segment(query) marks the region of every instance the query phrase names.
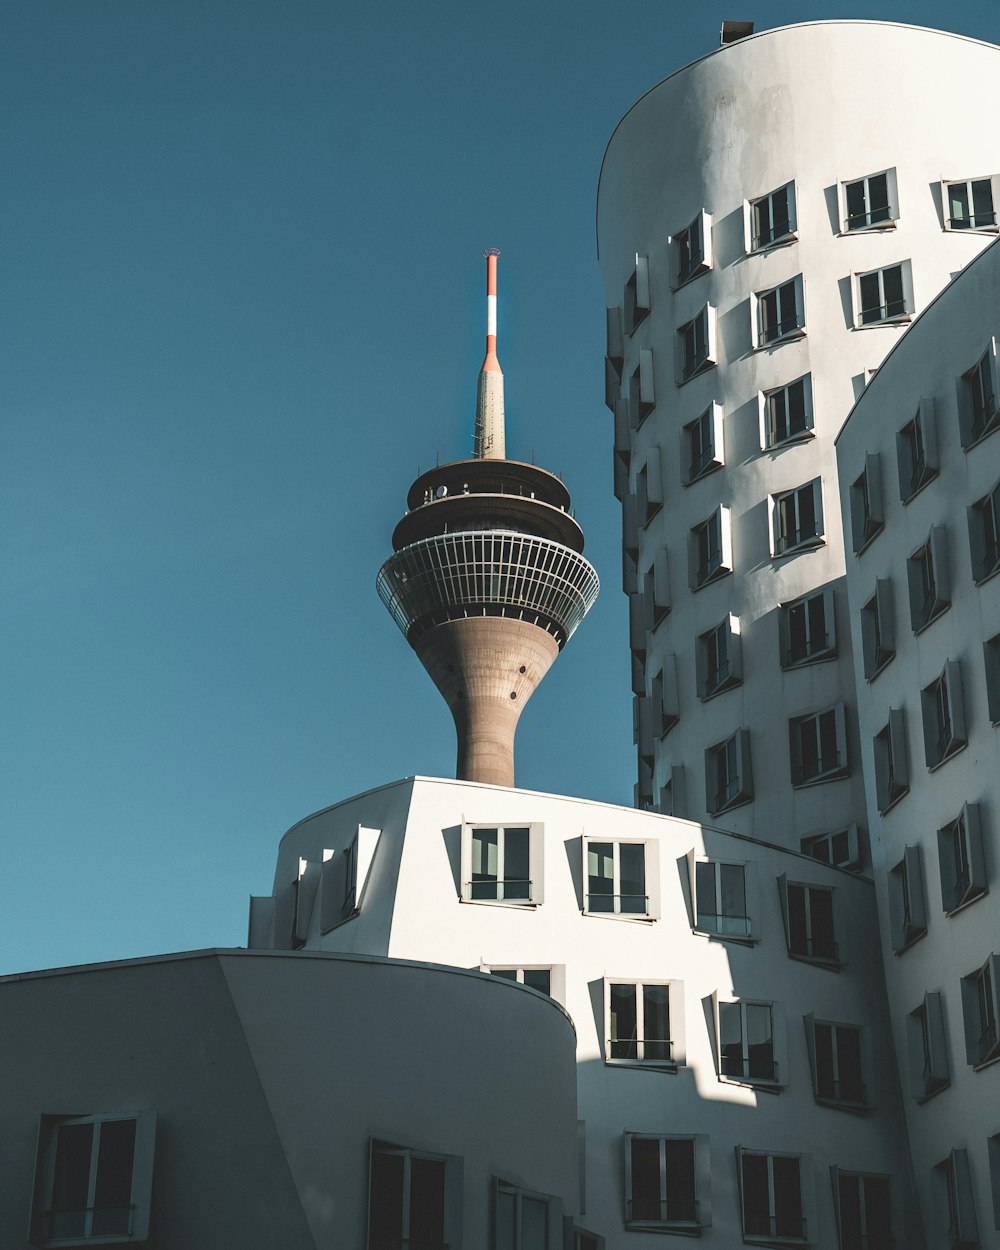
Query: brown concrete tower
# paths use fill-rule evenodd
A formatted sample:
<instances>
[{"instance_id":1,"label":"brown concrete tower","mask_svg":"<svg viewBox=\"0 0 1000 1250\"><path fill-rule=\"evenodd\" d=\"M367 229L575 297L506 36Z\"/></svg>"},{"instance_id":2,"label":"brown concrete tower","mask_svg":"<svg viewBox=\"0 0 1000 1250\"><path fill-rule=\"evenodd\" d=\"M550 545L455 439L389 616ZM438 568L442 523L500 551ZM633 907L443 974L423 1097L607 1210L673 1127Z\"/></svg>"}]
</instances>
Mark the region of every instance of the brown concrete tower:
<instances>
[{"instance_id":1,"label":"brown concrete tower","mask_svg":"<svg viewBox=\"0 0 1000 1250\"><path fill-rule=\"evenodd\" d=\"M452 710L458 737L457 778L476 782L514 786L513 742L520 711L597 596L599 584L595 570L583 556L583 533L570 511L570 496L559 478L543 469L505 458L503 379L496 353L496 250L487 251L487 352L479 377L473 459L445 464L419 476L408 491L407 512L393 533L394 553L381 568L376 582L379 594Z\"/></svg>"}]
</instances>

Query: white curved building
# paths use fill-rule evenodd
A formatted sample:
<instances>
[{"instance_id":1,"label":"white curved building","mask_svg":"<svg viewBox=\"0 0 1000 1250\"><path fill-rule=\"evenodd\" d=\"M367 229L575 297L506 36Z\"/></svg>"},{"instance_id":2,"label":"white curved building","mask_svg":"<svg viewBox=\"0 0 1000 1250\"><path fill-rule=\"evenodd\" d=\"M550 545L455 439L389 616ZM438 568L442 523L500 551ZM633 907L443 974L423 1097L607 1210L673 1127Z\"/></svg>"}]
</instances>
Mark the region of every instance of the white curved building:
<instances>
[{"instance_id":1,"label":"white curved building","mask_svg":"<svg viewBox=\"0 0 1000 1250\"><path fill-rule=\"evenodd\" d=\"M1000 249L994 243L930 304L891 352L858 401L837 440L843 514L856 551L847 557L847 583L860 729L887 982L896 1048L907 1091L907 1127L925 1220L944 1245L948 1223L963 1245L998 1245L1000 1221L1000 929L997 893L1000 888L1000 540L1000 380L996 364L1000 330Z\"/></svg>"},{"instance_id":2,"label":"white curved building","mask_svg":"<svg viewBox=\"0 0 1000 1250\"><path fill-rule=\"evenodd\" d=\"M862 769L844 584L846 539L841 528L833 438L873 370L919 312L996 233L1000 136L990 122L1000 48L960 37L896 24L848 21L812 23L768 31L726 46L677 72L642 97L618 125L603 160L597 206L597 236L608 306L607 401L615 415L615 490L623 504L624 588L629 595L639 775L636 804L719 824L855 867L864 862Z\"/></svg>"}]
</instances>

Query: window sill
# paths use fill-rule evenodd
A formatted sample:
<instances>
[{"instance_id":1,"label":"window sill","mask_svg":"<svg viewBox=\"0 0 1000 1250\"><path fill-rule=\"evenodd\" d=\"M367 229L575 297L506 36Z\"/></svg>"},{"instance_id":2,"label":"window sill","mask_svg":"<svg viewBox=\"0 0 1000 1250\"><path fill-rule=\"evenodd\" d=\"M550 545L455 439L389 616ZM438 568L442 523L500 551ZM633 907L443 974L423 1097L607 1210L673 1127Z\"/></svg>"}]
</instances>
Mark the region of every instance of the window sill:
<instances>
[{"instance_id":1,"label":"window sill","mask_svg":"<svg viewBox=\"0 0 1000 1250\"><path fill-rule=\"evenodd\" d=\"M972 450L978 446L1000 428L1000 413L993 416L985 429L979 434L972 438L970 442L962 444L963 451L968 452Z\"/></svg>"},{"instance_id":2,"label":"window sill","mask_svg":"<svg viewBox=\"0 0 1000 1250\"><path fill-rule=\"evenodd\" d=\"M790 435L783 439L772 442L761 448L761 453L772 452L778 452L785 448L813 440L815 437L815 431L811 428L795 434Z\"/></svg>"},{"instance_id":3,"label":"window sill","mask_svg":"<svg viewBox=\"0 0 1000 1250\"><path fill-rule=\"evenodd\" d=\"M675 292L692 283L699 277L706 273L711 271L712 266L703 262L697 265L691 272L683 276L679 275L676 280L671 285L671 290Z\"/></svg>"},{"instance_id":4,"label":"window sill","mask_svg":"<svg viewBox=\"0 0 1000 1250\"><path fill-rule=\"evenodd\" d=\"M908 786L892 797L890 802L884 807L878 809L881 816L888 814L909 792L909 786Z\"/></svg>"},{"instance_id":5,"label":"window sill","mask_svg":"<svg viewBox=\"0 0 1000 1250\"><path fill-rule=\"evenodd\" d=\"M714 460L696 474L687 476L681 484L685 487L692 485L724 467L723 462Z\"/></svg>"},{"instance_id":6,"label":"window sill","mask_svg":"<svg viewBox=\"0 0 1000 1250\"><path fill-rule=\"evenodd\" d=\"M855 557L859 557L866 551L867 551L877 537L884 531L885 527L884 521L880 521L870 534L866 535L864 542L858 547L854 549L853 553Z\"/></svg>"},{"instance_id":7,"label":"window sill","mask_svg":"<svg viewBox=\"0 0 1000 1250\"><path fill-rule=\"evenodd\" d=\"M541 900L508 900L474 899L459 897L460 903L477 906L484 906L498 908L511 908L516 910L535 909L541 905Z\"/></svg>"},{"instance_id":8,"label":"window sill","mask_svg":"<svg viewBox=\"0 0 1000 1250\"><path fill-rule=\"evenodd\" d=\"M608 1066L619 1068L627 1068L645 1070L653 1070L675 1074L684 1065L675 1061L659 1060L648 1060L605 1058L604 1062Z\"/></svg>"},{"instance_id":9,"label":"window sill","mask_svg":"<svg viewBox=\"0 0 1000 1250\"><path fill-rule=\"evenodd\" d=\"M676 384L679 388L684 386L691 381L700 376L717 365L717 361L713 359L708 359L690 373L686 374L682 373Z\"/></svg>"},{"instance_id":10,"label":"window sill","mask_svg":"<svg viewBox=\"0 0 1000 1250\"><path fill-rule=\"evenodd\" d=\"M927 768L930 773L934 773L967 748L968 744L967 741L962 741L940 759L932 763L927 762Z\"/></svg>"},{"instance_id":11,"label":"window sill","mask_svg":"<svg viewBox=\"0 0 1000 1250\"><path fill-rule=\"evenodd\" d=\"M321 926L319 930L320 936L324 936L350 922L359 916L360 912L360 908L356 908L348 915L343 917L332 925L325 928Z\"/></svg>"},{"instance_id":12,"label":"window sill","mask_svg":"<svg viewBox=\"0 0 1000 1250\"><path fill-rule=\"evenodd\" d=\"M658 917L650 914L601 912L597 912L583 909L581 915L588 918L594 918L607 921L639 923L648 925L656 922ZM641 810L652 811L652 797L649 796L650 807Z\"/></svg>"},{"instance_id":13,"label":"window sill","mask_svg":"<svg viewBox=\"0 0 1000 1250\"><path fill-rule=\"evenodd\" d=\"M625 1228L630 1231L643 1232L669 1233L693 1237L700 1237L703 1226L693 1222L688 1222L636 1221L625 1221Z\"/></svg>"},{"instance_id":14,"label":"window sill","mask_svg":"<svg viewBox=\"0 0 1000 1250\"><path fill-rule=\"evenodd\" d=\"M718 1074L718 1079L721 1084L751 1089L761 1092L776 1095L780 1095L783 1091L783 1086L781 1082L764 1078L741 1078Z\"/></svg>"},{"instance_id":15,"label":"window sill","mask_svg":"<svg viewBox=\"0 0 1000 1250\"><path fill-rule=\"evenodd\" d=\"M920 635L927 629L949 609L951 605L950 601L943 604L925 621L912 627L912 631L915 637Z\"/></svg>"},{"instance_id":16,"label":"window sill","mask_svg":"<svg viewBox=\"0 0 1000 1250\"><path fill-rule=\"evenodd\" d=\"M895 657L896 653L893 651L887 655L871 673L865 675L865 679L868 684L872 684L889 665Z\"/></svg>"},{"instance_id":17,"label":"window sill","mask_svg":"<svg viewBox=\"0 0 1000 1250\"><path fill-rule=\"evenodd\" d=\"M1000 573L1000 559L996 565L978 577L974 577L974 583L977 587L985 584Z\"/></svg>"},{"instance_id":18,"label":"window sill","mask_svg":"<svg viewBox=\"0 0 1000 1250\"><path fill-rule=\"evenodd\" d=\"M1000 1061L1000 1048L997 1052L976 1064L972 1065L973 1071L979 1072L995 1064Z\"/></svg>"},{"instance_id":19,"label":"window sill","mask_svg":"<svg viewBox=\"0 0 1000 1250\"><path fill-rule=\"evenodd\" d=\"M857 1115L864 1115L871 1114L876 1108L871 1104L854 1102L822 1097L818 1095L814 1095L815 1102L819 1105Z\"/></svg>"},{"instance_id":20,"label":"window sill","mask_svg":"<svg viewBox=\"0 0 1000 1250\"><path fill-rule=\"evenodd\" d=\"M793 780L791 786L792 790L802 790L849 777L850 773L849 767L845 765L833 770L805 779Z\"/></svg>"},{"instance_id":21,"label":"window sill","mask_svg":"<svg viewBox=\"0 0 1000 1250\"><path fill-rule=\"evenodd\" d=\"M692 929L693 933L711 940L737 944L744 947L752 947L758 945L761 939L757 934L751 933L746 935L721 933L715 930L700 928L696 925Z\"/></svg>"},{"instance_id":22,"label":"window sill","mask_svg":"<svg viewBox=\"0 0 1000 1250\"><path fill-rule=\"evenodd\" d=\"M750 795L742 795L734 799L724 805L710 811L709 815L716 816L721 815L751 802L754 796Z\"/></svg>"},{"instance_id":23,"label":"window sill","mask_svg":"<svg viewBox=\"0 0 1000 1250\"><path fill-rule=\"evenodd\" d=\"M922 1094L914 1096L918 1105L923 1105L949 1088L951 1083L950 1078L942 1080L932 1089L925 1090Z\"/></svg>"},{"instance_id":24,"label":"window sill","mask_svg":"<svg viewBox=\"0 0 1000 1250\"><path fill-rule=\"evenodd\" d=\"M633 335L638 327L643 323L649 315L651 309L645 308L646 309L636 310L636 314L633 316L631 325L626 331L629 337Z\"/></svg>"},{"instance_id":25,"label":"window sill","mask_svg":"<svg viewBox=\"0 0 1000 1250\"><path fill-rule=\"evenodd\" d=\"M905 507L913 500L932 482L939 476L939 470L935 469L927 474L916 488L908 495L905 498L901 496L901 502Z\"/></svg>"},{"instance_id":26,"label":"window sill","mask_svg":"<svg viewBox=\"0 0 1000 1250\"><path fill-rule=\"evenodd\" d=\"M835 972L839 972L844 966L844 961L836 958L830 959L823 958L802 953L793 952L789 950L787 953L789 958L796 961L805 963Z\"/></svg>"},{"instance_id":27,"label":"window sill","mask_svg":"<svg viewBox=\"0 0 1000 1250\"><path fill-rule=\"evenodd\" d=\"M802 668L807 668L815 664L836 659L838 654L836 648L831 648L810 656L795 660L786 659L781 662L782 671L790 671Z\"/></svg>"},{"instance_id":28,"label":"window sill","mask_svg":"<svg viewBox=\"0 0 1000 1250\"><path fill-rule=\"evenodd\" d=\"M692 592L696 592L728 575L732 574L732 569L728 567L722 566L691 587Z\"/></svg>"},{"instance_id":29,"label":"window sill","mask_svg":"<svg viewBox=\"0 0 1000 1250\"><path fill-rule=\"evenodd\" d=\"M779 561L807 551L814 550L825 545L825 538L821 534L813 538L799 542L780 551L772 551L772 560Z\"/></svg>"},{"instance_id":30,"label":"window sill","mask_svg":"<svg viewBox=\"0 0 1000 1250\"><path fill-rule=\"evenodd\" d=\"M901 957L926 936L928 931L925 926L917 933L907 939L903 944L898 947L893 947L893 953L896 958Z\"/></svg>"},{"instance_id":31,"label":"window sill","mask_svg":"<svg viewBox=\"0 0 1000 1250\"><path fill-rule=\"evenodd\" d=\"M885 326L895 326L909 324L913 319L914 315L911 311L893 316L882 318L876 321L864 322L857 321L851 328L856 331L863 331L875 329Z\"/></svg>"},{"instance_id":32,"label":"window sill","mask_svg":"<svg viewBox=\"0 0 1000 1250\"><path fill-rule=\"evenodd\" d=\"M846 225L839 233L838 237L845 238L859 235L892 231L898 227L898 219L894 218L886 221L860 225L852 228Z\"/></svg>"},{"instance_id":33,"label":"window sill","mask_svg":"<svg viewBox=\"0 0 1000 1250\"><path fill-rule=\"evenodd\" d=\"M644 531L650 525L657 515L662 511L663 504L658 502L651 510L647 510L646 516L641 523L641 527Z\"/></svg>"},{"instance_id":34,"label":"window sill","mask_svg":"<svg viewBox=\"0 0 1000 1250\"><path fill-rule=\"evenodd\" d=\"M982 890L971 896L964 899L953 908L944 910L945 916L950 918L955 916L967 909L973 905L988 894L988 888L983 888Z\"/></svg>"},{"instance_id":35,"label":"window sill","mask_svg":"<svg viewBox=\"0 0 1000 1250\"><path fill-rule=\"evenodd\" d=\"M944 227L944 232L949 234L966 235L970 234L993 235L1000 233L1000 227L996 226L967 226L953 226L946 223Z\"/></svg>"},{"instance_id":36,"label":"window sill","mask_svg":"<svg viewBox=\"0 0 1000 1250\"><path fill-rule=\"evenodd\" d=\"M732 678L709 691L699 695L699 700L703 703L709 702L716 697L742 685L742 678Z\"/></svg>"},{"instance_id":37,"label":"window sill","mask_svg":"<svg viewBox=\"0 0 1000 1250\"><path fill-rule=\"evenodd\" d=\"M753 352L762 352L785 343L806 337L806 326L801 326L784 332L766 340L755 343L753 347Z\"/></svg>"},{"instance_id":38,"label":"window sill","mask_svg":"<svg viewBox=\"0 0 1000 1250\"><path fill-rule=\"evenodd\" d=\"M747 256L755 256L764 254L777 248L788 246L798 241L797 231L789 231L788 233L774 239L754 244L751 240L751 244L747 252Z\"/></svg>"}]
</instances>

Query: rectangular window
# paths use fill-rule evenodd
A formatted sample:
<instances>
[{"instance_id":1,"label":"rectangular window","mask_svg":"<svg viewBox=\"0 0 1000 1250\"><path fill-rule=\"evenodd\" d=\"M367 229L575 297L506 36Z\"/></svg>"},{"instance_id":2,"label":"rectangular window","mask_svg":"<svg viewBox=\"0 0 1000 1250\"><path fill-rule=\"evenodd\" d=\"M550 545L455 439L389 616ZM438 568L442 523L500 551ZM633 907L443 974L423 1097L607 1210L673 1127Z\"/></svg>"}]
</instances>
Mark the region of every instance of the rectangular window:
<instances>
[{"instance_id":1,"label":"rectangular window","mask_svg":"<svg viewBox=\"0 0 1000 1250\"><path fill-rule=\"evenodd\" d=\"M805 375L781 387L761 393L761 448L770 448L813 436L813 413L811 375Z\"/></svg>"},{"instance_id":2,"label":"rectangular window","mask_svg":"<svg viewBox=\"0 0 1000 1250\"><path fill-rule=\"evenodd\" d=\"M679 1055L675 1055L671 1029L671 983L609 982L605 984L607 1008L607 1030L606 1061L616 1060L667 1066L677 1065Z\"/></svg>"},{"instance_id":3,"label":"rectangular window","mask_svg":"<svg viewBox=\"0 0 1000 1250\"><path fill-rule=\"evenodd\" d=\"M737 685L742 681L741 647L739 618L728 614L720 624L698 637L696 649L696 672L699 697L705 700Z\"/></svg>"},{"instance_id":4,"label":"rectangular window","mask_svg":"<svg viewBox=\"0 0 1000 1250\"><path fill-rule=\"evenodd\" d=\"M920 846L906 846L904 850L903 858L889 870L888 888L892 949L899 955L927 933L927 918Z\"/></svg>"},{"instance_id":5,"label":"rectangular window","mask_svg":"<svg viewBox=\"0 0 1000 1250\"><path fill-rule=\"evenodd\" d=\"M740 729L730 737L706 749L705 756L706 782L706 807L714 815L732 809L752 800L753 792L750 753L750 730Z\"/></svg>"},{"instance_id":6,"label":"rectangular window","mask_svg":"<svg viewBox=\"0 0 1000 1250\"><path fill-rule=\"evenodd\" d=\"M937 831L939 863L943 910L949 915L987 893L988 885L979 804L966 802L957 818Z\"/></svg>"},{"instance_id":7,"label":"rectangular window","mask_svg":"<svg viewBox=\"0 0 1000 1250\"><path fill-rule=\"evenodd\" d=\"M492 965L485 970L497 977L523 985L548 995L552 996L552 969L548 967L507 967Z\"/></svg>"},{"instance_id":8,"label":"rectangular window","mask_svg":"<svg viewBox=\"0 0 1000 1250\"><path fill-rule=\"evenodd\" d=\"M947 1157L934 1167L936 1182L936 1205L940 1213L939 1223L946 1235L948 1250L969 1250L980 1245L979 1230L967 1150L954 1148Z\"/></svg>"},{"instance_id":9,"label":"rectangular window","mask_svg":"<svg viewBox=\"0 0 1000 1250\"><path fill-rule=\"evenodd\" d=\"M911 1093L918 1102L925 1101L950 1084L950 1072L942 995L935 993L926 993L920 1006L907 1016L907 1032Z\"/></svg>"},{"instance_id":10,"label":"rectangular window","mask_svg":"<svg viewBox=\"0 0 1000 1250\"><path fill-rule=\"evenodd\" d=\"M804 1017L813 1076L814 1094L817 1101L837 1105L846 1105L854 1109L872 1105L870 1086L870 1046L867 1031L860 1026L817 1020L810 1014Z\"/></svg>"},{"instance_id":11,"label":"rectangular window","mask_svg":"<svg viewBox=\"0 0 1000 1250\"><path fill-rule=\"evenodd\" d=\"M774 244L794 239L796 230L795 193L794 183L788 183L749 204L750 251L762 250Z\"/></svg>"},{"instance_id":12,"label":"rectangular window","mask_svg":"<svg viewBox=\"0 0 1000 1250\"><path fill-rule=\"evenodd\" d=\"M324 850L318 883L320 903L320 931L325 933L356 916L359 911L379 840L381 831L358 825L356 836L343 850ZM303 901L304 887L309 885L309 869L299 884L297 904Z\"/></svg>"},{"instance_id":13,"label":"rectangular window","mask_svg":"<svg viewBox=\"0 0 1000 1250\"><path fill-rule=\"evenodd\" d=\"M937 476L939 471L935 419L934 402L932 398L922 398L915 416L896 434L897 460L900 498L903 503L909 502L926 484Z\"/></svg>"},{"instance_id":14,"label":"rectangular window","mask_svg":"<svg viewBox=\"0 0 1000 1250\"><path fill-rule=\"evenodd\" d=\"M542 903L542 825L496 826L467 826L463 827L462 859L463 901L530 905Z\"/></svg>"},{"instance_id":15,"label":"rectangular window","mask_svg":"<svg viewBox=\"0 0 1000 1250\"><path fill-rule=\"evenodd\" d=\"M556 1236L561 1232L559 1204L549 1196L526 1191L502 1181L497 1181L495 1206L496 1220L494 1244L497 1250L556 1250Z\"/></svg>"},{"instance_id":16,"label":"rectangular window","mask_svg":"<svg viewBox=\"0 0 1000 1250\"><path fill-rule=\"evenodd\" d=\"M834 1191L837 1208L840 1250L893 1250L896 1245L894 1233L893 1205L889 1177L846 1172L834 1167Z\"/></svg>"},{"instance_id":17,"label":"rectangular window","mask_svg":"<svg viewBox=\"0 0 1000 1250\"><path fill-rule=\"evenodd\" d=\"M877 534L884 528L884 515L882 503L881 476L878 454L868 454L865 458L864 471L850 486L850 504L852 523L853 552L857 555L864 551Z\"/></svg>"},{"instance_id":18,"label":"rectangular window","mask_svg":"<svg viewBox=\"0 0 1000 1250\"><path fill-rule=\"evenodd\" d=\"M968 522L973 574L976 583L980 584L1000 571L1000 482L997 482L988 494L968 508Z\"/></svg>"},{"instance_id":19,"label":"rectangular window","mask_svg":"<svg viewBox=\"0 0 1000 1250\"><path fill-rule=\"evenodd\" d=\"M631 425L633 430L637 430L655 407L653 356L651 349L640 348L638 355L638 363L629 378L628 387L628 406Z\"/></svg>"},{"instance_id":20,"label":"rectangular window","mask_svg":"<svg viewBox=\"0 0 1000 1250\"><path fill-rule=\"evenodd\" d=\"M998 958L992 953L983 966L962 978L962 993L967 1059L970 1066L979 1067L1000 1058L1000 1034L998 1030L997 1006L998 1000Z\"/></svg>"},{"instance_id":21,"label":"rectangular window","mask_svg":"<svg viewBox=\"0 0 1000 1250\"><path fill-rule=\"evenodd\" d=\"M753 874L753 865L699 860L694 862L695 930L723 937L746 939L754 936L752 896L756 894L756 880Z\"/></svg>"},{"instance_id":22,"label":"rectangular window","mask_svg":"<svg viewBox=\"0 0 1000 1250\"><path fill-rule=\"evenodd\" d=\"M715 308L706 304L692 320L680 327L677 332L678 348L678 382L682 383L717 363Z\"/></svg>"},{"instance_id":23,"label":"rectangular window","mask_svg":"<svg viewBox=\"0 0 1000 1250\"><path fill-rule=\"evenodd\" d=\"M998 177L987 178L945 183L945 224L947 230L984 230L994 233L998 227L995 208Z\"/></svg>"},{"instance_id":24,"label":"rectangular window","mask_svg":"<svg viewBox=\"0 0 1000 1250\"><path fill-rule=\"evenodd\" d=\"M844 705L838 704L834 708L788 720L792 786L799 787L847 776L848 764Z\"/></svg>"},{"instance_id":25,"label":"rectangular window","mask_svg":"<svg viewBox=\"0 0 1000 1250\"><path fill-rule=\"evenodd\" d=\"M785 1074L780 1072L777 1059L775 1014L773 1003L742 1000L731 1002L718 1001L718 1047L720 1076L740 1082L778 1084L786 1079Z\"/></svg>"},{"instance_id":26,"label":"rectangular window","mask_svg":"<svg viewBox=\"0 0 1000 1250\"><path fill-rule=\"evenodd\" d=\"M687 228L674 235L672 241L675 253L675 286L680 286L712 267L712 239L711 228L712 220L709 214L701 210Z\"/></svg>"},{"instance_id":27,"label":"rectangular window","mask_svg":"<svg viewBox=\"0 0 1000 1250\"><path fill-rule=\"evenodd\" d=\"M800 487L772 496L770 500L772 521L772 555L781 556L799 550L813 547L822 543L824 531L821 480L816 479Z\"/></svg>"},{"instance_id":28,"label":"rectangular window","mask_svg":"<svg viewBox=\"0 0 1000 1250\"><path fill-rule=\"evenodd\" d=\"M860 868L862 864L861 846L857 825L853 824L847 827L830 833L814 834L800 840L800 848L803 854L810 855L821 862L834 866L850 869Z\"/></svg>"},{"instance_id":29,"label":"rectangular window","mask_svg":"<svg viewBox=\"0 0 1000 1250\"><path fill-rule=\"evenodd\" d=\"M455 1246L460 1235L461 1210L453 1195L449 1193L451 1174L460 1161L443 1155L428 1154L373 1140L371 1146L369 1217L369 1247L379 1250L445 1250L445 1246Z\"/></svg>"},{"instance_id":30,"label":"rectangular window","mask_svg":"<svg viewBox=\"0 0 1000 1250\"><path fill-rule=\"evenodd\" d=\"M603 914L647 916L651 913L646 877L646 844L642 842L601 841L585 839L586 875L586 891L584 911L590 914Z\"/></svg>"},{"instance_id":31,"label":"rectangular window","mask_svg":"<svg viewBox=\"0 0 1000 1250\"><path fill-rule=\"evenodd\" d=\"M797 337L805 333L803 281L800 274L794 278L775 287L756 293L751 301L756 309L754 340L756 348L763 347L790 337Z\"/></svg>"},{"instance_id":32,"label":"rectangular window","mask_svg":"<svg viewBox=\"0 0 1000 1250\"><path fill-rule=\"evenodd\" d=\"M652 633L670 612L668 553L664 548L659 548L654 553L652 565L646 570L643 579L643 602L646 613L645 628Z\"/></svg>"},{"instance_id":33,"label":"rectangular window","mask_svg":"<svg viewBox=\"0 0 1000 1250\"><path fill-rule=\"evenodd\" d=\"M647 450L646 461L636 476L636 498L638 515L641 526L646 527L662 508L664 500L663 481L659 448L652 446Z\"/></svg>"},{"instance_id":34,"label":"rectangular window","mask_svg":"<svg viewBox=\"0 0 1000 1250\"><path fill-rule=\"evenodd\" d=\"M907 571L911 624L914 633L919 633L950 606L950 592L948 571L946 527L938 525L932 527L927 539L907 560Z\"/></svg>"},{"instance_id":35,"label":"rectangular window","mask_svg":"<svg viewBox=\"0 0 1000 1250\"><path fill-rule=\"evenodd\" d=\"M683 438L685 445L687 468L685 479L686 485L695 481L724 465L723 422L723 410L721 405L713 402L697 419L684 427Z\"/></svg>"},{"instance_id":36,"label":"rectangular window","mask_svg":"<svg viewBox=\"0 0 1000 1250\"><path fill-rule=\"evenodd\" d=\"M875 593L864 605L861 612L861 624L863 663L866 680L872 681L893 658L895 654L894 614L892 604L891 581L887 579L877 579Z\"/></svg>"},{"instance_id":37,"label":"rectangular window","mask_svg":"<svg viewBox=\"0 0 1000 1250\"><path fill-rule=\"evenodd\" d=\"M992 725L997 726L1000 722L1000 635L995 635L983 643L985 680L988 712Z\"/></svg>"},{"instance_id":38,"label":"rectangular window","mask_svg":"<svg viewBox=\"0 0 1000 1250\"><path fill-rule=\"evenodd\" d=\"M968 449L1000 425L1000 409L997 400L996 359L995 341L991 340L990 345L973 368L962 375L959 381L959 404L961 446Z\"/></svg>"},{"instance_id":39,"label":"rectangular window","mask_svg":"<svg viewBox=\"0 0 1000 1250\"><path fill-rule=\"evenodd\" d=\"M903 709L890 709L888 724L874 736L873 745L875 766L877 807L883 815L909 791L908 753L906 747L905 716Z\"/></svg>"},{"instance_id":40,"label":"rectangular window","mask_svg":"<svg viewBox=\"0 0 1000 1250\"><path fill-rule=\"evenodd\" d=\"M32 1222L32 1243L39 1246L105 1245L111 1242L127 1245L145 1244L149 1237L156 1116L152 1111L72 1117L42 1115L36 1164L35 1203Z\"/></svg>"},{"instance_id":41,"label":"rectangular window","mask_svg":"<svg viewBox=\"0 0 1000 1250\"><path fill-rule=\"evenodd\" d=\"M679 722L679 711L676 676L676 656L667 653L664 657L663 667L652 676L650 686L650 701L651 735L660 740Z\"/></svg>"},{"instance_id":42,"label":"rectangular window","mask_svg":"<svg viewBox=\"0 0 1000 1250\"><path fill-rule=\"evenodd\" d=\"M948 661L941 675L921 692L921 700L926 764L929 769L935 768L967 745L967 737L962 692L960 661Z\"/></svg>"},{"instance_id":43,"label":"rectangular window","mask_svg":"<svg viewBox=\"0 0 1000 1250\"><path fill-rule=\"evenodd\" d=\"M897 215L895 169L878 172L860 179L842 184L845 217L843 229L845 233L877 228L882 229L895 227Z\"/></svg>"},{"instance_id":44,"label":"rectangular window","mask_svg":"<svg viewBox=\"0 0 1000 1250\"><path fill-rule=\"evenodd\" d=\"M572 1250L605 1250L605 1241L603 1237L575 1227L573 1233Z\"/></svg>"},{"instance_id":45,"label":"rectangular window","mask_svg":"<svg viewBox=\"0 0 1000 1250\"><path fill-rule=\"evenodd\" d=\"M696 1137L662 1136L626 1133L626 1227L635 1231L683 1232L694 1233L711 1224L711 1179L708 1138L700 1135Z\"/></svg>"},{"instance_id":46,"label":"rectangular window","mask_svg":"<svg viewBox=\"0 0 1000 1250\"><path fill-rule=\"evenodd\" d=\"M770 1244L779 1239L784 1242L808 1242L811 1230L807 1226L802 1182L801 1165L808 1162L807 1157L765 1153L737 1147L738 1173L740 1184L743 1236L745 1241Z\"/></svg>"},{"instance_id":47,"label":"rectangular window","mask_svg":"<svg viewBox=\"0 0 1000 1250\"><path fill-rule=\"evenodd\" d=\"M829 888L789 882L783 873L778 879L779 892L786 935L788 953L793 957L823 964L839 964L839 947L837 942L833 890Z\"/></svg>"},{"instance_id":48,"label":"rectangular window","mask_svg":"<svg viewBox=\"0 0 1000 1250\"><path fill-rule=\"evenodd\" d=\"M704 521L692 528L689 535L689 580L692 589L697 589L732 572L733 564L730 509L721 505Z\"/></svg>"},{"instance_id":49,"label":"rectangular window","mask_svg":"<svg viewBox=\"0 0 1000 1250\"><path fill-rule=\"evenodd\" d=\"M635 267L625 284L624 293L624 320L626 332L630 335L648 314L650 309L650 292L648 258L637 254L635 258Z\"/></svg>"},{"instance_id":50,"label":"rectangular window","mask_svg":"<svg viewBox=\"0 0 1000 1250\"><path fill-rule=\"evenodd\" d=\"M815 592L800 599L781 605L780 616L781 667L788 668L836 657L836 646L833 590L827 589Z\"/></svg>"},{"instance_id":51,"label":"rectangular window","mask_svg":"<svg viewBox=\"0 0 1000 1250\"><path fill-rule=\"evenodd\" d=\"M914 309L909 260L865 273L855 274L855 292L856 326L861 327L889 322L909 319Z\"/></svg>"}]
</instances>

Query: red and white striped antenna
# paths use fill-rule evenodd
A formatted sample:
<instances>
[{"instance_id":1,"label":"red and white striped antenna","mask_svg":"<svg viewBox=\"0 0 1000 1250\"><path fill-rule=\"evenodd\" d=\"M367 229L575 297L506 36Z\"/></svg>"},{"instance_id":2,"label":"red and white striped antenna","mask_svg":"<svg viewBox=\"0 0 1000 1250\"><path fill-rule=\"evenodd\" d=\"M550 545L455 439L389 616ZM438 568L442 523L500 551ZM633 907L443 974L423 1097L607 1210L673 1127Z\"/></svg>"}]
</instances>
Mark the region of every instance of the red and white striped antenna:
<instances>
[{"instance_id":1,"label":"red and white striped antenna","mask_svg":"<svg viewBox=\"0 0 1000 1250\"><path fill-rule=\"evenodd\" d=\"M497 328L497 260L501 252L493 247L483 252L487 263L487 322L486 355L479 375L474 435L474 458L505 459L504 400L504 382L496 352Z\"/></svg>"}]
</instances>

